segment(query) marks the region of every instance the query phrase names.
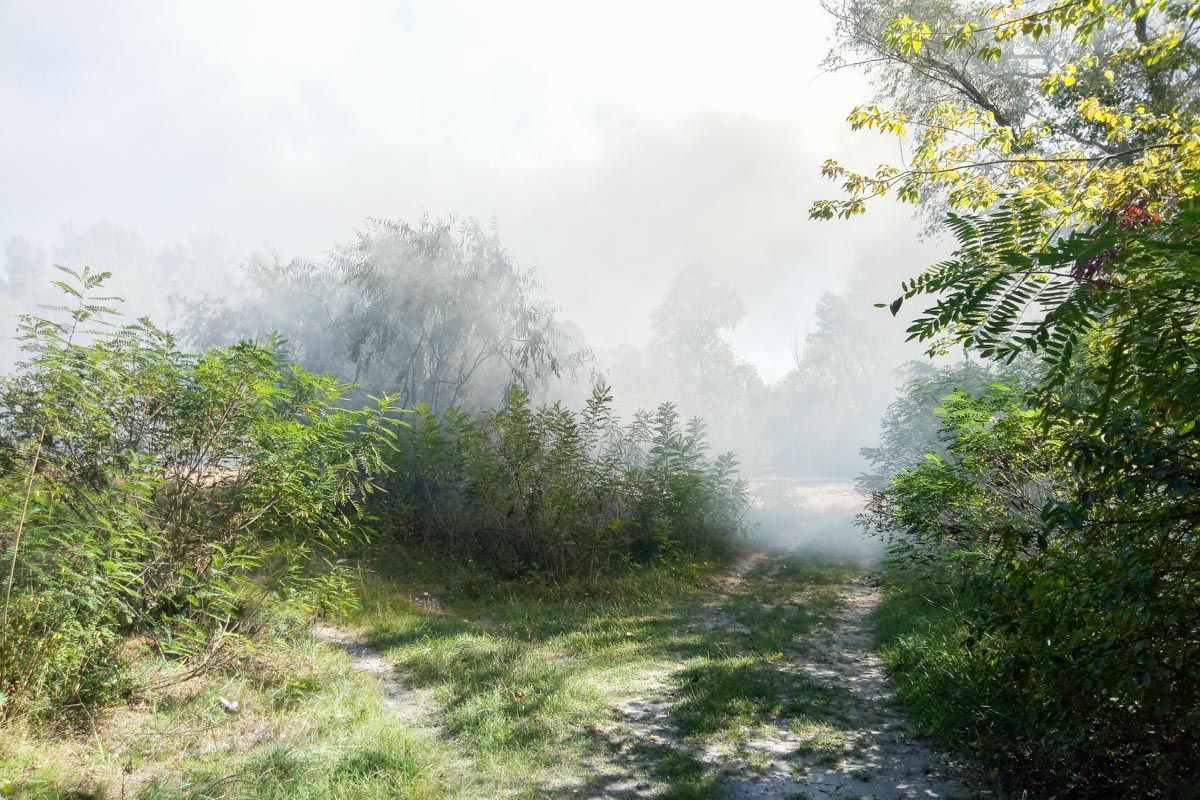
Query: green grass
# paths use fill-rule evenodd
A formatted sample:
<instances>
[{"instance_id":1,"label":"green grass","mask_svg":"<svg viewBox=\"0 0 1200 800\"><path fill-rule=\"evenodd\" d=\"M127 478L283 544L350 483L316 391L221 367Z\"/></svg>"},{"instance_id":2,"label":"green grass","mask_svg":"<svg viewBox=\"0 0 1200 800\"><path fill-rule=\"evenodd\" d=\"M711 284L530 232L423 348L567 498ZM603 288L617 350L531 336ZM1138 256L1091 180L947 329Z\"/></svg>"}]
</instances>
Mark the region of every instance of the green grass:
<instances>
[{"instance_id":1,"label":"green grass","mask_svg":"<svg viewBox=\"0 0 1200 800\"><path fill-rule=\"evenodd\" d=\"M994 577L984 571L972 585L959 567L942 554L942 564L915 565L896 560L885 565L885 598L876 615L882 654L910 719L924 732L935 734L945 746L969 757L976 784L993 787L993 796L1014 798L1030 796L1093 797L1200 797L1197 783L1187 771L1200 762L1194 757L1196 737L1175 739L1170 747L1156 748L1145 744L1161 732L1146 720L1161 709L1136 704L1092 684L1090 696L1073 676L1087 673L1087 648L1080 642L1064 653L1062 640L1036 638L1027 631L1004 625L1006 615L987 605ZM1124 655L1109 628L1098 634L1108 637L1106 664L1118 675ZM1149 685L1149 673L1128 681L1144 680ZM1066 606L1062 613L1085 613Z\"/></svg>"},{"instance_id":2,"label":"green grass","mask_svg":"<svg viewBox=\"0 0 1200 800\"><path fill-rule=\"evenodd\" d=\"M761 725L787 722L816 754L839 749L846 697L789 668L790 660L837 610L836 586L851 575L852 566L835 560L804 557L769 559L718 604L707 564L681 571L643 570L583 585L553 586L536 581L497 582L469 563L452 564L427 553L397 551L378 558L361 572L361 608L340 623L364 629L372 642L432 704L433 730L408 729L383 708L376 680L351 669L347 655L284 625L273 638L254 644L235 665L161 693L147 693L145 702L98 719L95 731L64 738L10 724L0 742L0 785L12 796L36 798L139 798L143 800L272 800L286 798L529 798L549 798L601 792L607 784L636 776L649 782L653 797L701 800L720 796L716 770L698 759L699 744L710 737L735 742ZM632 735L618 707L629 698L649 695L665 701L671 737ZM216 698L238 699L242 713L224 714Z\"/></svg>"},{"instance_id":3,"label":"green grass","mask_svg":"<svg viewBox=\"0 0 1200 800\"><path fill-rule=\"evenodd\" d=\"M914 726L922 733L935 735L945 746L967 756L975 784L990 786L988 797L1020 799L1029 796L1019 785L1034 767L1031 750L1011 759L1014 743L1045 726L1039 719L1021 718L1011 680L997 673L985 649L972 646L968 621L981 613L965 592L946 583L938 572L907 567L894 561L883 568L884 594L874 618L879 646L897 696Z\"/></svg>"},{"instance_id":4,"label":"green grass","mask_svg":"<svg viewBox=\"0 0 1200 800\"><path fill-rule=\"evenodd\" d=\"M810 637L830 624L839 606L836 587L856 574L854 565L839 558L808 555L796 555L765 560L745 578L740 588L725 601L723 610L732 624L715 629L684 664L671 714L684 734L700 737L715 736L736 740L760 726L780 721L827 725L831 730L846 724L846 712L851 700L848 692L813 680L792 667L792 659L808 647Z\"/></svg>"},{"instance_id":5,"label":"green grass","mask_svg":"<svg viewBox=\"0 0 1200 800\"><path fill-rule=\"evenodd\" d=\"M905 703L913 722L926 732L948 736L966 730L977 722L981 710L990 707L993 693L986 665L979 663L980 656L968 646L967 621L974 613L960 593L948 586L894 565L884 570L885 587L882 604L876 609L874 622L881 653L890 670L897 695Z\"/></svg>"},{"instance_id":6,"label":"green grass","mask_svg":"<svg viewBox=\"0 0 1200 800\"><path fill-rule=\"evenodd\" d=\"M601 583L551 587L534 582L498 583L464 565L450 565L432 558L402 552L390 554L364 582L362 610L349 621L366 627L374 644L420 688L432 689L441 706L444 726L476 762L505 782L553 785L581 772L583 760L599 746L592 729L608 720L608 710L637 689L640 676L670 667L689 638L684 620L695 613L696 577L712 567L681 573L647 569ZM644 743L621 754L626 766L670 782L677 797L712 797L709 776L692 755L669 745ZM440 609L430 612L411 598L427 595L436 598Z\"/></svg>"},{"instance_id":7,"label":"green grass","mask_svg":"<svg viewBox=\"0 0 1200 800\"><path fill-rule=\"evenodd\" d=\"M857 565L840 557L816 555L792 555L764 562L746 577L742 591L730 598L728 607L735 620L745 629L739 634L738 645L742 650L768 656L805 648L805 639L829 623L838 607L837 587L852 578L858 571Z\"/></svg>"},{"instance_id":8,"label":"green grass","mask_svg":"<svg viewBox=\"0 0 1200 800\"><path fill-rule=\"evenodd\" d=\"M804 752L816 755L824 759L837 759L844 750L848 739L845 733L827 722L805 715L798 715L789 722L789 729L800 738Z\"/></svg>"},{"instance_id":9,"label":"green grass","mask_svg":"<svg viewBox=\"0 0 1200 800\"><path fill-rule=\"evenodd\" d=\"M783 663L770 661L754 656L701 657L690 660L682 675L682 684L672 711L673 718L685 734L698 735L734 732L768 722L777 717L791 719L799 717L843 721L845 705L849 702L846 693L784 669Z\"/></svg>"},{"instance_id":10,"label":"green grass","mask_svg":"<svg viewBox=\"0 0 1200 800\"><path fill-rule=\"evenodd\" d=\"M0 796L27 798L142 798L152 800L198 798L408 798L418 800L446 797L442 765L451 754L439 743L396 727L381 707L377 684L347 668L347 657L302 637L276 642L260 642L237 664L145 697L132 707L114 709L96 720L96 730L65 737L14 723L6 726L0 745ZM235 716L222 711L218 697L237 699L242 709Z\"/></svg>"}]
</instances>

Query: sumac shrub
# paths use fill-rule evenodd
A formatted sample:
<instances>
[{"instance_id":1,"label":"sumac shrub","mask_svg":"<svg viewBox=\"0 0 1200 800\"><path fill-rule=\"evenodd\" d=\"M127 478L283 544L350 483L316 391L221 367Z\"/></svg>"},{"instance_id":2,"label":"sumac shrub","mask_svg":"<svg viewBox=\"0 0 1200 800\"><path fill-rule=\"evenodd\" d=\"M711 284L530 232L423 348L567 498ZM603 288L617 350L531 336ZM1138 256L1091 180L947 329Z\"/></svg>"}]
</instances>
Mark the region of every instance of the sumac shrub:
<instances>
[{"instance_id":1,"label":"sumac shrub","mask_svg":"<svg viewBox=\"0 0 1200 800\"><path fill-rule=\"evenodd\" d=\"M956 741L1022 786L1074 797L1185 797L1200 777L1200 637L1196 601L1200 587L1200 549L1194 511L1184 487L1197 485L1197 444L1177 428L1152 426L1130 409L1115 415L1095 434L1025 406L1024 393L997 385L975 396L955 391L940 406L944 454L903 470L874 496L866 519L893 537L885 577L902 605L919 596L926 611L941 609L931 627L885 637L885 651L902 694L919 720Z\"/></svg>"},{"instance_id":2,"label":"sumac shrub","mask_svg":"<svg viewBox=\"0 0 1200 800\"><path fill-rule=\"evenodd\" d=\"M239 576L255 575L259 589L299 591L296 567L359 533L357 507L387 466L383 454L393 446L395 425L386 400L352 410L338 403L350 387L285 363L275 341L238 344L197 355L179 351L171 336L144 319L124 325L95 293L107 275L66 271L59 287L73 302L54 319L25 316L20 334L29 359L0 385L0 504L4 591L0 620L0 677L4 715L101 701L120 687L119 635L144 632L165 652L185 654L220 649L220 637L237 637L246 582L236 586Z\"/></svg>"},{"instance_id":3,"label":"sumac shrub","mask_svg":"<svg viewBox=\"0 0 1200 800\"><path fill-rule=\"evenodd\" d=\"M391 519L398 536L477 559L502 576L541 572L556 580L592 576L633 561L646 562L696 557L718 557L729 551L741 531L747 499L731 455L710 459L702 422L681 423L674 407L666 403L653 414L640 413L626 426L613 416L608 389L597 389L579 414L558 404L533 408L524 388L512 386L502 408L476 418L454 410L438 417L422 406L394 456L386 494L374 497L380 518Z\"/></svg>"}]
</instances>

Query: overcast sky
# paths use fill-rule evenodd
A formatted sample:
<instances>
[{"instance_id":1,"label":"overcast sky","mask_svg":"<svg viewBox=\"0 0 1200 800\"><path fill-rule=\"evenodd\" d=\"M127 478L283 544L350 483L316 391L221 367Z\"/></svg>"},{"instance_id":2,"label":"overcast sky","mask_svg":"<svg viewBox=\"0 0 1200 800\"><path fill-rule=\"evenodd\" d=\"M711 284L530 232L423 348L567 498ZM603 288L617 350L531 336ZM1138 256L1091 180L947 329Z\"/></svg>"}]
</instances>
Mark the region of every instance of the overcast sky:
<instances>
[{"instance_id":1,"label":"overcast sky","mask_svg":"<svg viewBox=\"0 0 1200 800\"><path fill-rule=\"evenodd\" d=\"M921 242L909 209L881 207L851 223L808 222L807 204L834 189L818 177L818 165L830 155L864 166L900 156L894 144L849 131L843 117L869 89L854 75L821 75L830 25L816 0L777 2L343 2L0 2L0 240L25 233L52 247L62 225L106 222L132 228L159 245L215 232L246 249L268 244L285 256L315 256L348 237L364 217L471 216L497 225L508 249L523 265L536 266L557 303L600 346L645 338L648 314L679 269L702 266L736 284L749 313L737 339L743 354L773 378L789 365L791 341L807 332L820 291L842 288L856 270L866 269L879 286L879 300L895 296L893 282L925 265L938 248Z\"/></svg>"}]
</instances>

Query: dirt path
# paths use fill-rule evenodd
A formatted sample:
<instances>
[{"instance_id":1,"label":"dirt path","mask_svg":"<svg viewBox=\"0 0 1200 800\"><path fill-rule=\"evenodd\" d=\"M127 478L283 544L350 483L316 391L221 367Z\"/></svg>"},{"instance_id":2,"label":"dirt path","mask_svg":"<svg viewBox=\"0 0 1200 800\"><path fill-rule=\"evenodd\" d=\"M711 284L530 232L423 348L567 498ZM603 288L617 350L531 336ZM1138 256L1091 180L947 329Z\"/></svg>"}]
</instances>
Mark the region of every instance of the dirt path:
<instances>
[{"instance_id":1,"label":"dirt path","mask_svg":"<svg viewBox=\"0 0 1200 800\"><path fill-rule=\"evenodd\" d=\"M874 649L869 622L870 613L879 601L879 592L861 579L837 587L840 606L830 626L788 654L779 671L835 688L848 700L842 719L831 734L841 743L840 752L813 751L810 731L793 731L791 720L779 718L736 739L698 741L681 737L671 722L672 684L678 670L657 674L645 694L627 701L618 708L630 738L646 742L664 743L690 751L717 773L721 796L735 800L754 798L907 800L965 797L964 787L950 776L955 767L926 741L914 735L893 702L881 659ZM771 557L757 552L739 561L728 573L720 577L713 592L702 604L702 614L693 624L703 630L737 636L748 630L730 611L731 600L744 593L747 576L758 569L774 567ZM653 797L661 789L652 779L622 781L593 797Z\"/></svg>"},{"instance_id":2,"label":"dirt path","mask_svg":"<svg viewBox=\"0 0 1200 800\"><path fill-rule=\"evenodd\" d=\"M608 719L588 730L598 743L572 772L575 777L542 785L535 797L642 798L673 796L672 779L659 772L671 753L685 754L707 778L708 796L745 800L751 798L908 800L965 797L964 787L951 777L955 768L926 741L914 735L894 704L880 657L874 652L869 619L880 593L860 578L843 584L823 584L826 608L836 608L810 636L797 638L768 667L779 693L801 685L820 697L837 696L836 708L772 718L718 734L684 735L675 716L684 700L691 661L685 653L632 677L621 700L612 705ZM695 606L679 617L684 637L709 642L727 642L733 651L759 632L753 620L783 606L805 607L809 584L776 582L785 560L754 552L720 575ZM411 686L362 633L318 623L313 635L348 652L354 668L378 678L385 708L409 727L435 735L442 735L438 722L439 706L432 691ZM754 596L766 586L776 587L770 599Z\"/></svg>"},{"instance_id":3,"label":"dirt path","mask_svg":"<svg viewBox=\"0 0 1200 800\"><path fill-rule=\"evenodd\" d=\"M432 691L409 685L395 666L386 660L381 652L372 646L363 632L334 626L323 622L316 622L310 630L314 637L342 649L350 656L353 668L378 679L382 696L382 704L385 709L408 727L421 732L437 734L439 729L436 713L437 705Z\"/></svg>"},{"instance_id":4,"label":"dirt path","mask_svg":"<svg viewBox=\"0 0 1200 800\"><path fill-rule=\"evenodd\" d=\"M840 758L808 754L804 738L791 730L783 719L745 744L747 748L771 759L766 766L747 774L746 770L729 769L723 782L730 798L870 798L874 800L907 800L911 798L951 798L967 796L963 785L950 776L955 766L925 740L914 735L901 713L895 708L881 657L874 651L868 615L879 602L879 592L861 579L838 587L842 605L830 630L812 638L795 665L806 675L823 684L846 690L850 699L845 722L837 727L844 741Z\"/></svg>"}]
</instances>

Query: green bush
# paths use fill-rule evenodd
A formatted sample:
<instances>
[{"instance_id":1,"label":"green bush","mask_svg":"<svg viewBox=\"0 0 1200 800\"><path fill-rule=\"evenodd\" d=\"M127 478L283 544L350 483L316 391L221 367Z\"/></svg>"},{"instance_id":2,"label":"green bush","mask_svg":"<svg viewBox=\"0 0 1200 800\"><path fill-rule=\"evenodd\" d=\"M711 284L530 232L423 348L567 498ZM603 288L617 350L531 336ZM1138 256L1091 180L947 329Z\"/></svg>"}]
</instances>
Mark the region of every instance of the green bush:
<instances>
[{"instance_id":1,"label":"green bush","mask_svg":"<svg viewBox=\"0 0 1200 800\"><path fill-rule=\"evenodd\" d=\"M60 310L60 320L24 316L20 334L29 359L0 386L0 523L3 527L4 598L0 621L0 672L4 715L103 701L120 687L119 635L134 632L149 634L162 652L187 654L218 649L222 639L239 636L249 584L237 578L252 574L262 579L258 588L297 587L297 566L359 534L355 510L386 468L384 453L392 446L395 426L386 399L353 411L338 403L349 387L289 365L279 357L278 342L243 343L197 355L179 352L171 336L144 319L124 325L96 294L106 276L84 270L57 283L74 304Z\"/></svg>"},{"instance_id":2,"label":"green bush","mask_svg":"<svg viewBox=\"0 0 1200 800\"><path fill-rule=\"evenodd\" d=\"M111 701L129 689L121 655L131 634L166 656L212 660L244 639L265 592L283 598L292 609L336 613L355 603L354 590L337 553L363 537L363 522L371 518L402 540L417 540L504 577L539 573L556 582L593 577L632 562L680 562L726 554L742 527L747 498L731 455L710 458L702 422L683 423L670 403L623 426L613 417L608 390L598 390L579 415L559 405L533 408L525 388L511 387L501 408L478 417L454 409L439 415L420 405L410 427L385 398L363 404L348 385L286 363L277 340L240 343L195 354L180 351L171 336L144 319L125 324L97 293L107 274L65 272L59 287L73 302L55 318L23 317L20 335L29 359L0 384L0 509L3 604L0 619L0 715L56 713Z\"/></svg>"},{"instance_id":3,"label":"green bush","mask_svg":"<svg viewBox=\"0 0 1200 800\"><path fill-rule=\"evenodd\" d=\"M977 397L955 391L939 407L946 453L897 474L888 487L874 496L868 518L881 530L895 534L885 578L891 592L881 624L886 653L901 693L922 723L955 739L987 764L1020 777L1018 782L1082 796L1179 797L1200 778L1200 634L1194 601L1200 591L1200 545L1189 525L1172 524L1154 513L1160 503L1171 503L1168 488L1139 499L1139 476L1129 474L1116 495L1105 499L1099 483L1061 453L1080 453L1091 437L1025 406L1022 393L997 384ZM1179 447L1147 435L1142 428L1135 456L1153 463L1157 447Z\"/></svg>"},{"instance_id":4,"label":"green bush","mask_svg":"<svg viewBox=\"0 0 1200 800\"><path fill-rule=\"evenodd\" d=\"M473 557L505 577L538 570L557 580L595 575L630 561L670 560L697 554L719 555L728 551L742 528L747 499L731 455L709 459L703 426L697 419L683 426L673 405L663 404L654 415L640 414L625 427L611 413L611 395L599 388L578 415L558 404L534 409L524 388L512 386L502 408L477 419L455 410L439 416L420 406L413 427L395 453L388 494L376 497L380 519L389 519L399 536Z\"/></svg>"},{"instance_id":5,"label":"green bush","mask_svg":"<svg viewBox=\"0 0 1200 800\"><path fill-rule=\"evenodd\" d=\"M909 297L932 295L932 304L910 325L910 334L940 353L950 341L1003 363L1025 358L1033 369L1024 387L951 392L937 411L942 430L926 461L900 469L873 495L867 520L893 540L893 583L898 562L918 576L914 591L947 591L957 604L955 616L889 646L905 694L929 712L925 719L1029 787L1062 797L1195 797L1200 780L1200 523L1200 326L1197 175L1179 172L1180 183L1163 195L1140 186L1110 207L1046 232L1041 199L1020 195L1000 199L987 214L950 217L947 226L960 241L954 256L902 285L905 294L890 306L895 314ZM913 417L900 405L888 424Z\"/></svg>"}]
</instances>

